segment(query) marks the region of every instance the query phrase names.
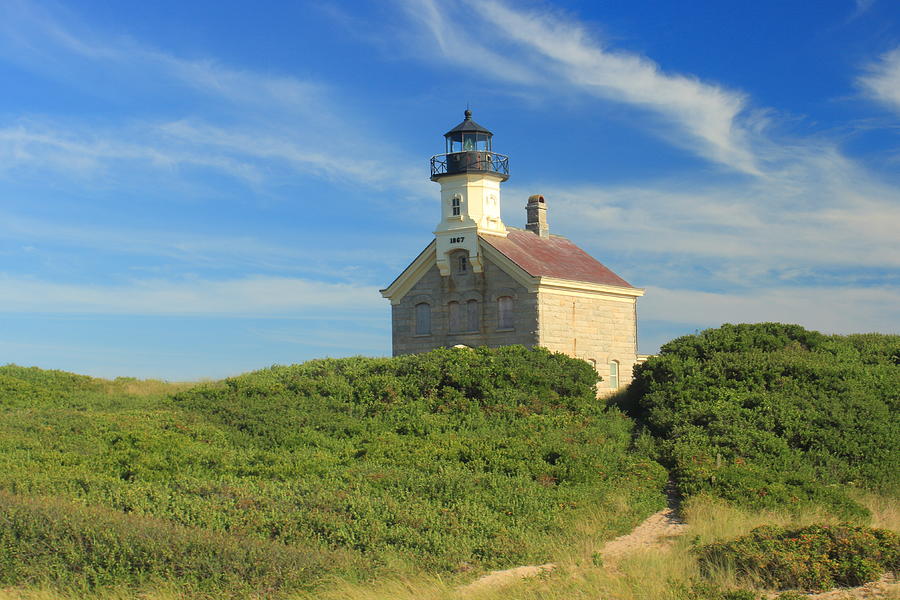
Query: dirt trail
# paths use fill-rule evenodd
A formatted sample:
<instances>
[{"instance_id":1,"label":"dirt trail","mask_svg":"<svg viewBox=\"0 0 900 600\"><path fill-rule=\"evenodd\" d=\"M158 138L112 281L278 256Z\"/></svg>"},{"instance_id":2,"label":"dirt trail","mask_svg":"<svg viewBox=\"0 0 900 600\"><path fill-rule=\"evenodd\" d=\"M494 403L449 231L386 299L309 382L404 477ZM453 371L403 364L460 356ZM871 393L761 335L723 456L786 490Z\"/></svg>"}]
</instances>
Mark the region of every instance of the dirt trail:
<instances>
[{"instance_id":1,"label":"dirt trail","mask_svg":"<svg viewBox=\"0 0 900 600\"><path fill-rule=\"evenodd\" d=\"M599 553L605 568L612 572L616 572L618 563L629 554L640 550L661 549L671 544L675 538L685 533L689 526L679 517L678 502L674 494L669 492L669 507L650 516L629 533L607 542L601 549ZM887 574L879 580L856 588L838 589L816 594L806 594L807 600L900 600L900 581L892 574ZM532 565L491 572L457 590L460 594L511 584L518 580L536 576L553 571L557 567L553 562L541 565ZM778 594L771 594L773 599Z\"/></svg>"},{"instance_id":2,"label":"dirt trail","mask_svg":"<svg viewBox=\"0 0 900 600\"><path fill-rule=\"evenodd\" d=\"M463 593L476 591L498 586L506 585L518 580L537 576L543 573L547 573L555 569L556 565L552 563L548 563L543 565L522 566L504 570L490 572L471 583L458 589L458 592Z\"/></svg>"},{"instance_id":3,"label":"dirt trail","mask_svg":"<svg viewBox=\"0 0 900 600\"><path fill-rule=\"evenodd\" d=\"M600 554L606 567L613 570L619 559L632 552L641 549L661 548L670 542L672 538L683 533L687 526L677 515L676 500L670 494L669 503L670 507L651 515L628 534L619 537L606 543L601 550ZM496 586L506 585L520 579L537 576L554 570L556 566L553 562L542 565L524 566L492 572L457 590L464 593Z\"/></svg>"},{"instance_id":4,"label":"dirt trail","mask_svg":"<svg viewBox=\"0 0 900 600\"><path fill-rule=\"evenodd\" d=\"M671 543L675 537L682 535L689 526L679 517L676 508L670 507L654 514L649 517L628 534L616 538L606 543L600 551L604 566L613 570L621 559L627 555L639 550L657 549L662 548Z\"/></svg>"}]
</instances>

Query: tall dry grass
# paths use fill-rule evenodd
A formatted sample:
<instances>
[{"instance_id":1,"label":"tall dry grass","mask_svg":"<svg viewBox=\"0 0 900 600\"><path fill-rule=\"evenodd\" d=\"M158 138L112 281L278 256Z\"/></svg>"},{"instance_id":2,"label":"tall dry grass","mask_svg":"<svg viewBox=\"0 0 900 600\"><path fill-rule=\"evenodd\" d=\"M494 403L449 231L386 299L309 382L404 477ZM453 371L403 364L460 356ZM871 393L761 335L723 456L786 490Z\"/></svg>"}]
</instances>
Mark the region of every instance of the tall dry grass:
<instances>
[{"instance_id":1,"label":"tall dry grass","mask_svg":"<svg viewBox=\"0 0 900 600\"><path fill-rule=\"evenodd\" d=\"M726 589L746 588L754 583L726 569L703 576L691 550L695 544L735 538L763 525L796 527L815 523L836 523L837 519L823 511L809 511L802 514L774 511L750 511L736 508L714 498L700 496L691 500L682 509L689 526L687 533L661 547L634 552L612 568L595 564L595 554L612 535L600 518L580 524L579 536L559 541L555 571L532 579L510 581L506 584L486 589L459 592L459 588L473 578L463 576L448 578L412 573L363 584L333 579L318 591L291 595L291 600L692 600L692 586L700 581ZM196 600L197 597L173 587L162 584L142 591L104 590L90 596L90 600ZM900 531L900 507L896 498L860 493L857 498L872 512L872 526ZM63 592L38 587L0 590L0 600L87 600L83 593ZM588 540L593 532L595 540Z\"/></svg>"},{"instance_id":2,"label":"tall dry grass","mask_svg":"<svg viewBox=\"0 0 900 600\"><path fill-rule=\"evenodd\" d=\"M152 379L143 380L127 377L121 377L113 380L101 380L103 389L107 395L125 395L142 397L155 396L163 396L183 391L202 383L212 383L207 381L189 382L174 382Z\"/></svg>"},{"instance_id":3,"label":"tall dry grass","mask_svg":"<svg viewBox=\"0 0 900 600\"><path fill-rule=\"evenodd\" d=\"M691 500L683 508L683 514L690 527L686 534L659 548L634 552L611 569L606 566L594 564L594 555L609 537L584 540L573 546L559 548L556 571L528 580L514 580L505 585L474 591L458 592L459 582L424 576L391 580L365 585L337 582L327 589L316 593L295 596L294 600L465 600L693 600L693 585L702 582L725 589L756 587L753 582L726 567L703 577L691 549L697 544L736 538L759 526L767 525L796 527L819 523L837 523L838 519L823 510L812 510L799 514L783 511L752 511L736 508L718 499L700 496ZM900 530L900 505L896 499L867 493L859 495L859 499L873 514L871 526Z\"/></svg>"}]
</instances>

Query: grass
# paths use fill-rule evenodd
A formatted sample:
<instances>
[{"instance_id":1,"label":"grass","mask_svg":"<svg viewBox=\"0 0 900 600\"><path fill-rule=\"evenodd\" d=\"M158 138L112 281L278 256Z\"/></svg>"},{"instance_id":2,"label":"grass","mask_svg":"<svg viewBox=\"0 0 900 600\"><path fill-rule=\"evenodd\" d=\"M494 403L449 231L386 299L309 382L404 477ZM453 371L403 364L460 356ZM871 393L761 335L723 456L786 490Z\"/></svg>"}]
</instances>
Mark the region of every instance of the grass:
<instances>
[{"instance_id":1,"label":"grass","mask_svg":"<svg viewBox=\"0 0 900 600\"><path fill-rule=\"evenodd\" d=\"M462 595L456 592L461 580L419 572L380 577L375 583L362 583L334 578L316 592L291 594L288 600L482 600L692 600L702 598L703 589L731 590L748 588L748 581L729 570L722 570L703 578L692 550L698 540L711 541L736 538L761 525L802 526L816 522L835 523L839 520L825 511L799 515L791 511L757 511L733 507L721 500L707 496L699 496L686 504L684 513L691 529L665 549L635 552L619 564L617 573L593 564L592 553L604 543L601 534L592 542L570 547L562 544L556 546L553 555L560 569L544 577L514 582L510 585ZM148 585L137 591L117 588L98 590L87 596L81 591L63 591L49 586L0 590L0 600L72 600L89 598L93 600L184 600L196 597L173 584L158 583ZM873 524L900 532L896 499L866 493L856 497L872 512ZM602 520L597 520L592 527L589 522L581 525L583 534L603 530Z\"/></svg>"},{"instance_id":2,"label":"grass","mask_svg":"<svg viewBox=\"0 0 900 600\"><path fill-rule=\"evenodd\" d=\"M690 527L687 533L666 548L635 552L621 562L614 571L593 564L592 553L603 544L602 540L575 548L559 547L555 556L559 568L551 574L533 579L513 582L509 585L465 594L466 600L575 600L579 599L652 600L692 600L704 598L703 594L710 590L708 598L722 598L718 591L749 589L754 583L727 568L704 576L692 551L696 544L737 538L762 525L797 527L818 523L838 523L840 519L822 509L805 514L789 511L741 509L711 496L698 496L687 503L683 514ZM453 583L426 576L416 578L386 579L373 586L338 581L329 589L316 594L297 596L303 600L387 600L457 600L461 597ZM873 513L873 520L878 526L900 532L896 499L868 493L857 497ZM759 593L772 591L761 587Z\"/></svg>"},{"instance_id":3,"label":"grass","mask_svg":"<svg viewBox=\"0 0 900 600\"><path fill-rule=\"evenodd\" d=\"M701 570L694 551L700 545L735 539L762 525L789 527L847 522L898 531L900 522L891 439L898 434L885 407L893 401L900 338L861 336L839 339L769 324L705 334L700 346L683 339L644 371L654 376L645 422L673 434L637 433L634 419L594 398L595 374L586 363L537 349L447 350L396 359L351 358L272 368L218 382L182 384L121 378L113 381L11 365L0 368L0 522L0 600L57 598L142 599L280 598L286 600L596 599L637 600L744 600L727 592L760 585L759 580L728 567ZM627 531L664 504L665 471L654 459L668 461L686 499L682 509L691 529L667 547L633 553L610 569L596 559L605 542ZM458 589L486 570L553 562L557 570L530 580L461 595ZM704 365L680 354L703 350L708 341L727 345ZM732 349L750 341L771 345L745 355ZM834 369L829 353L861 369Z\"/></svg>"},{"instance_id":4,"label":"grass","mask_svg":"<svg viewBox=\"0 0 900 600\"><path fill-rule=\"evenodd\" d=\"M304 589L319 590L333 581L367 582L389 574L417 578L426 573L455 583L481 571L548 559L558 548L591 547L595 540L621 534L663 504L664 469L631 447L632 423L616 409L606 407L594 397L595 372L585 363L541 350L508 349L442 352L397 359L341 359L268 369L220 382L192 386L122 379L107 381L60 372L9 366L0 368L0 495L4 505L7 561L0 560L0 585L47 583L84 592L122 584L140 590L156 580L179 582L195 597L283 596ZM241 575L247 552L271 555L264 567ZM217 546L229 550L218 557L208 550ZM233 579L212 574L234 571Z\"/></svg>"}]
</instances>

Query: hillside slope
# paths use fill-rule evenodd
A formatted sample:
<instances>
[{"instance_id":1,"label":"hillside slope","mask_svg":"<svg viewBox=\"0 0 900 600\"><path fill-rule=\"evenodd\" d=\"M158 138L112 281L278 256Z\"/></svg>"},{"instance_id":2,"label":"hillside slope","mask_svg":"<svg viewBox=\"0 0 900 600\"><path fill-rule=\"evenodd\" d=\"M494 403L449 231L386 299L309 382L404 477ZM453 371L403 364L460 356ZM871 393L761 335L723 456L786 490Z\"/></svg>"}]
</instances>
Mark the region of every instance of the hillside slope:
<instances>
[{"instance_id":1,"label":"hillside slope","mask_svg":"<svg viewBox=\"0 0 900 600\"><path fill-rule=\"evenodd\" d=\"M548 559L557 548L583 535L614 536L663 505L664 469L632 448L633 423L620 412L594 399L595 372L585 363L545 351L511 347L493 350L440 350L425 355L386 359L321 360L288 367L277 367L168 394L124 394L125 384L13 366L0 368L0 486L5 531L15 532L0 539L12 551L0 564L0 584L19 585L48 577L56 585L142 584L154 578L175 579L213 596L316 587L328 576L363 580L384 572L423 571L450 574ZM274 559L247 572L246 561L269 552ZM572 524L589 519L595 524L590 532L577 532ZM231 578L207 576L222 571L242 574ZM67 552L46 552L62 543ZM231 550L215 555L216 544ZM175 540L168 550L158 540Z\"/></svg>"},{"instance_id":2,"label":"hillside slope","mask_svg":"<svg viewBox=\"0 0 900 600\"><path fill-rule=\"evenodd\" d=\"M623 402L628 412L646 426L661 461L668 466L683 495L709 492L742 505L761 508L823 504L846 517L865 517L866 511L847 494L855 486L897 496L900 485L900 336L875 334L828 336L793 325L767 323L750 325L727 325L666 343L659 354L637 368L634 381Z\"/></svg>"}]
</instances>

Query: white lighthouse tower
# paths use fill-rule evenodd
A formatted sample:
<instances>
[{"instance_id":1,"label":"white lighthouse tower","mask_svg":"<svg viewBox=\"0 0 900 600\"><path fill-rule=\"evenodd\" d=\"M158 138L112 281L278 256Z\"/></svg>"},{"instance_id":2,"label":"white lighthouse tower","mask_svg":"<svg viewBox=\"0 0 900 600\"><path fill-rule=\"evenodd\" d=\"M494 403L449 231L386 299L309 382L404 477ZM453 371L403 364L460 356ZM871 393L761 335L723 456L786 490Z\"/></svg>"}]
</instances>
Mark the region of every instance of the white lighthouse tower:
<instances>
[{"instance_id":1,"label":"white lighthouse tower","mask_svg":"<svg viewBox=\"0 0 900 600\"><path fill-rule=\"evenodd\" d=\"M446 144L445 153L433 156L431 160L431 180L441 183L441 220L435 231L437 263L441 275L449 275L451 270L449 254L464 249L468 254L459 254L457 260L467 260L474 272L479 273L483 271L483 259L479 251L478 234L506 237L508 232L501 219L500 210L500 184L508 179L508 157L494 152L492 148L492 133L472 120L472 113L467 108L464 121L445 134Z\"/></svg>"}]
</instances>

